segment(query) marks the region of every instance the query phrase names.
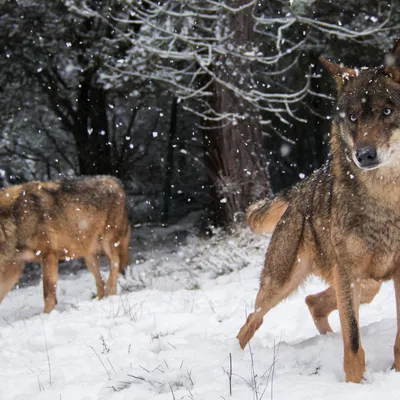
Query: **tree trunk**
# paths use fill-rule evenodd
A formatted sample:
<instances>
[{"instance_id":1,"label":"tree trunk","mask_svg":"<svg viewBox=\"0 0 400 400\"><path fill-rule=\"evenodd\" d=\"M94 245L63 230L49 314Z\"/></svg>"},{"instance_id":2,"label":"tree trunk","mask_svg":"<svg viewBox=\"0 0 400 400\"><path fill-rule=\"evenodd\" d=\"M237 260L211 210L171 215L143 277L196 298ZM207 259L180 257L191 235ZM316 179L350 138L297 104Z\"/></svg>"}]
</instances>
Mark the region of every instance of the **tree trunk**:
<instances>
[{"instance_id":1,"label":"tree trunk","mask_svg":"<svg viewBox=\"0 0 400 400\"><path fill-rule=\"evenodd\" d=\"M168 142L166 160L166 170L165 175L163 197L164 197L163 201L162 222L166 224L168 223L169 217L171 194L171 190L172 180L174 168L174 148L173 146L176 135L177 123L177 111L178 107L177 102L177 98L174 96L172 100L171 109L170 126L168 138Z\"/></svg>"},{"instance_id":2,"label":"tree trunk","mask_svg":"<svg viewBox=\"0 0 400 400\"><path fill-rule=\"evenodd\" d=\"M229 89L215 81L213 89L214 94L213 105L214 110L220 114L227 112L236 114L238 118L228 122L217 128L206 133L207 138L206 142L208 158L206 162L217 198L214 198L214 214L218 221L227 224L243 218L244 212L248 205L256 200L266 196L269 192L270 183L262 145L263 140L259 112L255 106L247 103L238 97ZM251 49L253 34L253 22L251 6L238 12L227 14L224 21L228 26L228 30L234 33L235 49ZM225 82L236 78L240 80L242 90L248 90L251 86L252 67L241 60L230 59L229 63L225 62L225 58L221 58L214 68L214 72ZM238 7L247 4L248 0L231 0L226 3L232 7ZM241 29L237 29L239 25Z\"/></svg>"},{"instance_id":3,"label":"tree trunk","mask_svg":"<svg viewBox=\"0 0 400 400\"><path fill-rule=\"evenodd\" d=\"M84 72L80 93L78 98L76 114L77 116L73 134L76 141L80 173L84 175L108 174L115 175L117 174L113 167L111 149L111 144L109 140L109 136L106 93L102 88L96 86L95 77L96 70L88 70Z\"/></svg>"}]
</instances>

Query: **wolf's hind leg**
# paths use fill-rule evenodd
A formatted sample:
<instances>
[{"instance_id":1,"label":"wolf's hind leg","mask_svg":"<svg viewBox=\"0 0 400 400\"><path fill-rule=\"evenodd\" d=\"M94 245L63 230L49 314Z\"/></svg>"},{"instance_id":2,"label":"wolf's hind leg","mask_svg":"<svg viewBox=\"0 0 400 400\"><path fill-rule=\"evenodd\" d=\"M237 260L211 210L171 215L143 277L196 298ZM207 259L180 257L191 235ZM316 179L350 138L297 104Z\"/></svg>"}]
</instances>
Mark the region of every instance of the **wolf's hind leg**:
<instances>
[{"instance_id":1,"label":"wolf's hind leg","mask_svg":"<svg viewBox=\"0 0 400 400\"><path fill-rule=\"evenodd\" d=\"M305 299L307 305L314 322L320 334L325 334L333 331L329 323L328 318L331 312L337 309L337 304L336 293L333 287L330 286L329 288L319 293L307 296Z\"/></svg>"},{"instance_id":2,"label":"wolf's hind leg","mask_svg":"<svg viewBox=\"0 0 400 400\"><path fill-rule=\"evenodd\" d=\"M110 271L106 286L106 295L108 296L117 295L117 281L120 264L119 249L114 246L115 240L111 241L110 238L104 238L103 243L103 249L109 261L110 267Z\"/></svg>"},{"instance_id":3,"label":"wolf's hind leg","mask_svg":"<svg viewBox=\"0 0 400 400\"><path fill-rule=\"evenodd\" d=\"M104 281L101 275L99 267L99 259L97 255L95 254L90 254L85 256L85 262L88 269L93 275L95 280L97 292L97 297L98 295L99 300L103 298L105 293L105 288Z\"/></svg>"},{"instance_id":4,"label":"wolf's hind leg","mask_svg":"<svg viewBox=\"0 0 400 400\"><path fill-rule=\"evenodd\" d=\"M57 288L58 272L58 258L56 254L52 253L48 253L44 258L42 263L43 267L43 290L45 307L44 308L44 313L50 313L53 309L57 303L56 292Z\"/></svg>"},{"instance_id":5,"label":"wolf's hind leg","mask_svg":"<svg viewBox=\"0 0 400 400\"><path fill-rule=\"evenodd\" d=\"M305 251L299 251L290 271L286 274L281 271L278 265L267 265L274 262L274 257L267 258L265 267L260 280L260 288L256 298L255 307L254 312L249 315L246 322L240 330L237 336L241 347L243 349L263 322L263 318L267 312L277 305L281 301L290 295L305 279L309 274L310 262ZM268 274L267 270L273 270L274 273Z\"/></svg>"},{"instance_id":6,"label":"wolf's hind leg","mask_svg":"<svg viewBox=\"0 0 400 400\"><path fill-rule=\"evenodd\" d=\"M260 283L260 288L256 299L254 312L249 315L246 322L240 330L237 336L241 347L244 348L257 330L262 325L264 315L281 301L290 295L304 280L309 275L312 264L311 254L305 247L304 238L304 231L306 222L303 213L298 212L298 210L289 205L276 227L266 254L264 268L261 274Z\"/></svg>"},{"instance_id":7,"label":"wolf's hind leg","mask_svg":"<svg viewBox=\"0 0 400 400\"><path fill-rule=\"evenodd\" d=\"M120 262L119 267L119 271L124 277L125 275L125 271L129 263L129 245L131 233L131 229L129 225L128 225L125 233L121 235L119 249L119 260Z\"/></svg>"},{"instance_id":8,"label":"wolf's hind leg","mask_svg":"<svg viewBox=\"0 0 400 400\"><path fill-rule=\"evenodd\" d=\"M337 300L336 293L333 287L331 286L324 291L316 294L307 296L305 300L315 324L320 334L325 334L332 331L328 318L331 312L337 309ZM361 281L361 304L365 304L370 303L379 291L382 282L369 279Z\"/></svg>"}]
</instances>

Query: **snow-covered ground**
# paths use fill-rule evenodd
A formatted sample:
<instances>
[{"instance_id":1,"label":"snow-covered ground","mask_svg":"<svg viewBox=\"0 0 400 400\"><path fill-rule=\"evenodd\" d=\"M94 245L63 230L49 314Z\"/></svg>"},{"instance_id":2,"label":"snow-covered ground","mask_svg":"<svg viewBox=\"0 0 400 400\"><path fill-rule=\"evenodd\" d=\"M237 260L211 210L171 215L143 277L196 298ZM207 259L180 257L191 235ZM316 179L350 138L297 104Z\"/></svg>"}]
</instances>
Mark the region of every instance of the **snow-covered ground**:
<instances>
[{"instance_id":1,"label":"snow-covered ground","mask_svg":"<svg viewBox=\"0 0 400 400\"><path fill-rule=\"evenodd\" d=\"M394 293L391 284L385 284L376 299L361 310L362 338L367 358L366 382L362 385L344 384L342 344L337 313L332 314L331 323L336 332L323 337L318 335L304 302L306 294L322 290L325 286L316 279L311 279L306 286L270 312L251 342L252 356L249 350L241 351L235 337L245 318L246 312L250 312L258 289L258 278L262 265L267 239L241 229L228 237L218 233L207 241L191 237L182 248L159 248L138 258L133 254L133 263L127 278L120 278L120 295L100 301L93 299L94 281L86 271L60 279L58 293L59 304L50 315L42 314L43 301L40 284L12 291L0 306L0 400L99 400L258 399L363 399L400 399L400 374L390 370L393 359L393 346L396 330Z\"/></svg>"}]
</instances>

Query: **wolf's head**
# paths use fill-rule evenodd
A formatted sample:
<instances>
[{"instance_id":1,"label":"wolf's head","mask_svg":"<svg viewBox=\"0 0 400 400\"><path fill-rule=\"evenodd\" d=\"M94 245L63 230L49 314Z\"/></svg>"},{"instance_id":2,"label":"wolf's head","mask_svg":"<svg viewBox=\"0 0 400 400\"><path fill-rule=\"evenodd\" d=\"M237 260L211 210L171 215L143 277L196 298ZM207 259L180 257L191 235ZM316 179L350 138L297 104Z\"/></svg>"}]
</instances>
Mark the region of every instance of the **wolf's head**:
<instances>
[{"instance_id":1,"label":"wolf's head","mask_svg":"<svg viewBox=\"0 0 400 400\"><path fill-rule=\"evenodd\" d=\"M387 59L387 65L381 67L368 69L364 68L360 70L344 67L321 58L321 62L327 71L336 79L338 91L336 113L334 122L338 127L341 139L349 156L360 169L368 170L381 167L400 168L400 39L395 45L391 55Z\"/></svg>"}]
</instances>

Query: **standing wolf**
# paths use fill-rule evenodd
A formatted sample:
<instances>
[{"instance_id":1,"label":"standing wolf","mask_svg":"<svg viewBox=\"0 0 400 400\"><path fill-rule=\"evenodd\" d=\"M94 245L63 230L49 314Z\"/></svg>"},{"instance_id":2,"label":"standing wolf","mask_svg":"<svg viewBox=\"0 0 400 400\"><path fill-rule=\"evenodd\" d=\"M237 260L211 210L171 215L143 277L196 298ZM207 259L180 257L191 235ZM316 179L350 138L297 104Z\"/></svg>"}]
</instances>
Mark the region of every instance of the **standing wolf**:
<instances>
[{"instance_id":1,"label":"standing wolf","mask_svg":"<svg viewBox=\"0 0 400 400\"><path fill-rule=\"evenodd\" d=\"M128 263L128 250L130 235L130 229L126 206L126 195L118 180L108 176L98 176L54 182L32 182L7 188L0 191L0 302L19 279L24 263L30 261L40 262L43 267L43 291L45 304L44 312L49 313L57 303L56 292L58 273L58 260L84 257L87 268L94 274L99 299L106 295L115 295L118 272L123 272ZM106 289L99 270L99 254L102 250L110 262L110 273Z\"/></svg>"},{"instance_id":2,"label":"standing wolf","mask_svg":"<svg viewBox=\"0 0 400 400\"><path fill-rule=\"evenodd\" d=\"M272 234L277 224L287 208L289 202L300 202L304 201L304 193L293 189L291 190L282 192L273 200L266 199L255 203L248 208L246 215L247 222L252 230L257 233L265 233ZM307 296L305 300L317 329L321 335L333 331L328 320L330 313L337 309L337 300L334 288L331 285L329 288L320 293ZM370 303L374 298L380 289L382 282L371 279L366 279L361 281L361 304ZM314 178L312 174L303 184L307 181Z\"/></svg>"},{"instance_id":3,"label":"standing wolf","mask_svg":"<svg viewBox=\"0 0 400 400\"><path fill-rule=\"evenodd\" d=\"M336 111L331 130L330 155L326 165L284 195L271 202L261 201L252 206L248 213L248 220L253 229L260 231L276 226L267 252L254 312L250 314L238 335L239 344L244 348L261 324L266 313L294 291L310 274L318 275L330 284L331 288L317 296L331 302L330 307L339 309L344 346L344 368L347 382L361 382L365 368L365 357L360 338L358 316L359 302L369 302L378 290L381 281L393 279L396 294L397 316L400 325L400 40L393 48L393 66L357 70L343 67L323 59L322 64L337 81L338 94ZM400 326L398 329L394 349L394 368L400 372ZM329 330L330 326L323 326L328 321L323 319L320 331ZM310 311L314 308L313 301L309 301ZM362 290L365 282L368 290Z\"/></svg>"}]
</instances>

